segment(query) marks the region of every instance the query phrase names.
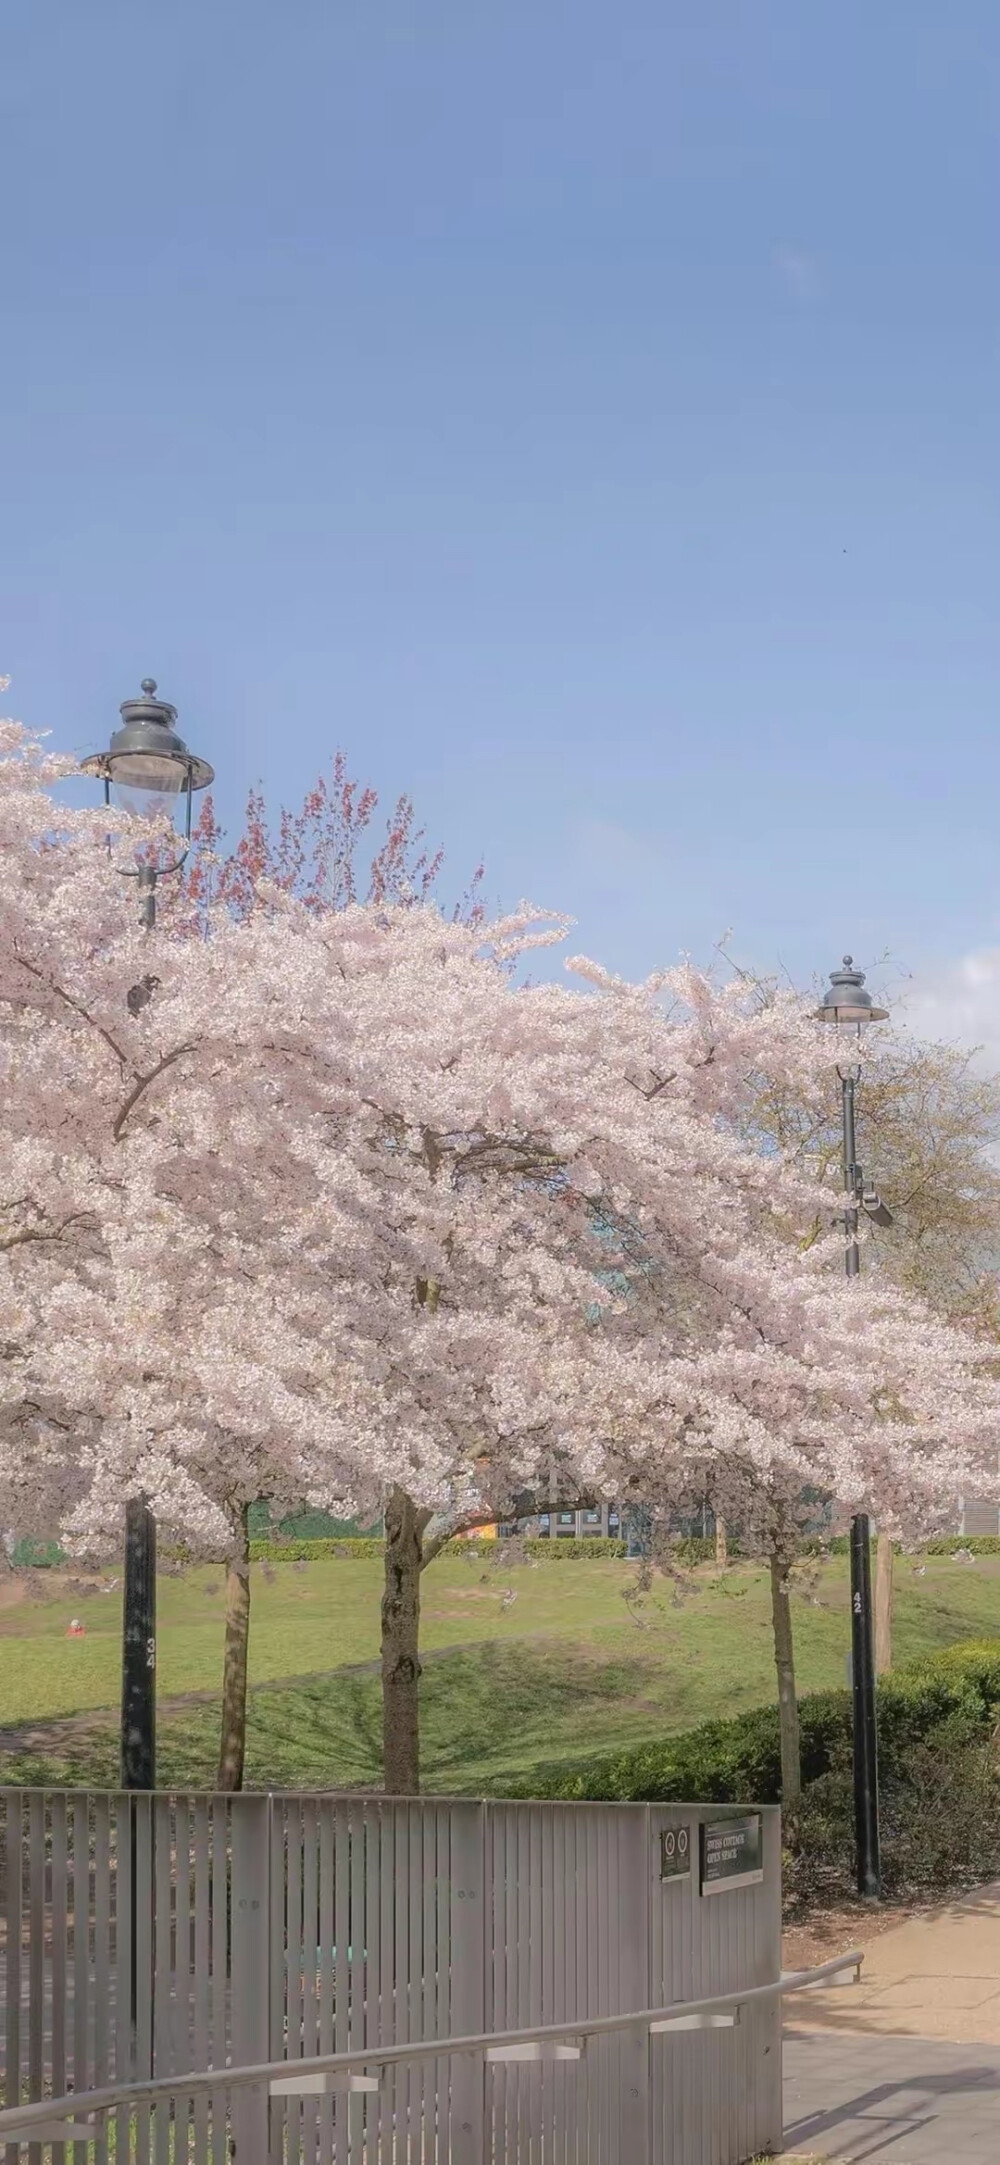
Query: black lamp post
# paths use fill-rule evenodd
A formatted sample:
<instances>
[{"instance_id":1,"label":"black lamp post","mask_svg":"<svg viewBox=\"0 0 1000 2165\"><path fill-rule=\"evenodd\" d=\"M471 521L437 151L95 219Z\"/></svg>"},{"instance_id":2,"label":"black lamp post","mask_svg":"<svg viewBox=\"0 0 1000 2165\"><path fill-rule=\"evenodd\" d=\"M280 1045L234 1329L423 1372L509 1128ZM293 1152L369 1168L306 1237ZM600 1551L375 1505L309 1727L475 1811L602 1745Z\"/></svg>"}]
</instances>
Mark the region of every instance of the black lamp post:
<instances>
[{"instance_id":1,"label":"black lamp post","mask_svg":"<svg viewBox=\"0 0 1000 2165\"><path fill-rule=\"evenodd\" d=\"M871 1579L871 1529L867 1513L852 1519L850 1541L852 1644L853 1759L857 1886L862 1899L880 1900L881 1887L874 1645ZM891 1215L874 1189L866 1188L857 1157L855 1123L855 1089L860 1077L860 1061L837 1068L842 1090L843 1153L846 1240L845 1261L848 1278L856 1277L860 1268L858 1233L860 1207L880 1225L892 1224ZM862 1029L869 1023L887 1019L887 1010L877 1007L864 986L864 973L845 955L841 968L831 973L830 985L817 1012L820 1019L854 1031L860 1051Z\"/></svg>"},{"instance_id":2,"label":"black lamp post","mask_svg":"<svg viewBox=\"0 0 1000 2165\"><path fill-rule=\"evenodd\" d=\"M177 709L156 697L156 681L145 679L141 697L121 704L122 726L113 734L108 750L81 761L82 770L104 780L105 803L110 805L112 786L123 807L148 817L171 813L179 795L186 797L184 847L168 865L147 861L117 870L138 882L141 925L150 932L155 924L157 880L181 871L190 847L192 794L215 779L211 765L191 754L176 730ZM134 1498L126 1503L121 1723L121 1784L127 1790L150 1790L155 1786L156 1520L144 1499ZM148 1001L152 979L128 993L128 1006L133 1013Z\"/></svg>"}]
</instances>

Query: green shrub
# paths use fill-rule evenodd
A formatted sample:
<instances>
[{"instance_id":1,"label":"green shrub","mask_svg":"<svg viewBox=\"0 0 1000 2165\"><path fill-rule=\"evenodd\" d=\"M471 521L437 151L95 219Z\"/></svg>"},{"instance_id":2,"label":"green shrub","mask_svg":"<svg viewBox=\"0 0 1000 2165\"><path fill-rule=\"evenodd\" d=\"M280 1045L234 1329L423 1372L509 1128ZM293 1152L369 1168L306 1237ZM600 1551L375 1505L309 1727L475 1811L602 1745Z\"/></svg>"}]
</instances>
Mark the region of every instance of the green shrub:
<instances>
[{"instance_id":1,"label":"green shrub","mask_svg":"<svg viewBox=\"0 0 1000 2165\"><path fill-rule=\"evenodd\" d=\"M920 1553L933 1556L951 1556L967 1551L978 1556L1000 1555L1000 1535L989 1535L971 1536L957 1535L934 1537L920 1545Z\"/></svg>"},{"instance_id":2,"label":"green shrub","mask_svg":"<svg viewBox=\"0 0 1000 2165\"><path fill-rule=\"evenodd\" d=\"M777 1707L767 1706L728 1720L716 1720L656 1743L570 1765L537 1769L515 1793L539 1798L606 1799L617 1801L659 1801L780 1802L780 1752ZM879 1751L882 1780L907 1779L915 1748L934 1741L936 1748L955 1750L988 1740L1000 1720L1000 1641L958 1645L886 1678L878 1688ZM804 1788L851 1767L851 1695L845 1689L805 1695L800 1702L802 1772Z\"/></svg>"},{"instance_id":3,"label":"green shrub","mask_svg":"<svg viewBox=\"0 0 1000 2165\"><path fill-rule=\"evenodd\" d=\"M381 1537L352 1537L296 1538L273 1535L268 1538L251 1539L248 1544L250 1561L274 1563L308 1562L331 1557L371 1559L382 1559L384 1545Z\"/></svg>"},{"instance_id":4,"label":"green shrub","mask_svg":"<svg viewBox=\"0 0 1000 2165\"><path fill-rule=\"evenodd\" d=\"M884 1892L892 1898L959 1890L1000 1876L1000 1641L958 1645L885 1679L878 1691L881 1832ZM614 1801L780 1802L778 1710L770 1706L727 1721L714 1721L656 1744L538 1773L505 1793L536 1798L607 1799ZM785 1821L785 1909L793 1915L805 1905L842 1900L854 1894L854 1850L851 1703L847 1690L806 1695L800 1703L803 1791L798 1810Z\"/></svg>"},{"instance_id":5,"label":"green shrub","mask_svg":"<svg viewBox=\"0 0 1000 2165\"><path fill-rule=\"evenodd\" d=\"M384 1544L381 1537L346 1537L298 1538L273 1534L267 1538L250 1539L249 1548L250 1560L273 1563L309 1561L325 1557L381 1558ZM597 1560L604 1558L622 1558L627 1554L625 1541L604 1538L556 1539L529 1536L521 1545L532 1560L550 1561ZM457 1538L445 1544L442 1553L457 1556L487 1557L497 1553L497 1540Z\"/></svg>"},{"instance_id":6,"label":"green shrub","mask_svg":"<svg viewBox=\"0 0 1000 2165\"><path fill-rule=\"evenodd\" d=\"M14 1542L10 1559L15 1567L35 1569L56 1568L65 1561L64 1552L56 1540L36 1540L28 1538Z\"/></svg>"},{"instance_id":7,"label":"green shrub","mask_svg":"<svg viewBox=\"0 0 1000 2165\"><path fill-rule=\"evenodd\" d=\"M531 1559L551 1562L564 1561L598 1560L606 1558L625 1558L628 1546L624 1540L607 1537L571 1537L555 1538L531 1536L524 1538L521 1545ZM449 1546L455 1551L472 1544L456 1542ZM496 1542L482 1544L487 1549L496 1548Z\"/></svg>"}]
</instances>

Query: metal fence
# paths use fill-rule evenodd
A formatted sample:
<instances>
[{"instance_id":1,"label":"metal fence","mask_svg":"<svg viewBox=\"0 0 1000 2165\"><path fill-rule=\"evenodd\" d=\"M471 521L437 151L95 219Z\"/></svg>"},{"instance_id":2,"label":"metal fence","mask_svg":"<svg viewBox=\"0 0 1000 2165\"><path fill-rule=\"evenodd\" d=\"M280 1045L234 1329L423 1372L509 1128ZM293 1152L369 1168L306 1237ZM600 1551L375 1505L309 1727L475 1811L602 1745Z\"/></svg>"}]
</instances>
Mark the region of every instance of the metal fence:
<instances>
[{"instance_id":1,"label":"metal fence","mask_svg":"<svg viewBox=\"0 0 1000 2165\"><path fill-rule=\"evenodd\" d=\"M744 1816L719 1807L493 1804L349 1797L134 1797L10 1791L0 1794L0 1871L5 2105L225 2067L361 2054L376 2070L365 2086L310 2094L173 2085L171 2110L122 2102L110 2155L148 2165L220 2165L228 2157L338 2165L632 2165L731 2165L780 2142L780 1832L776 1811L754 1815L763 1844L757 1870L710 1875L705 1840L720 1856L744 1839ZM529 2032L744 1994L739 2022L651 2034L648 2021L590 2035L584 2053L415 2055L384 2063L378 2053L417 2042ZM81 2133L73 2165L109 2153ZM53 2144L56 2165L71 2147Z\"/></svg>"}]
</instances>

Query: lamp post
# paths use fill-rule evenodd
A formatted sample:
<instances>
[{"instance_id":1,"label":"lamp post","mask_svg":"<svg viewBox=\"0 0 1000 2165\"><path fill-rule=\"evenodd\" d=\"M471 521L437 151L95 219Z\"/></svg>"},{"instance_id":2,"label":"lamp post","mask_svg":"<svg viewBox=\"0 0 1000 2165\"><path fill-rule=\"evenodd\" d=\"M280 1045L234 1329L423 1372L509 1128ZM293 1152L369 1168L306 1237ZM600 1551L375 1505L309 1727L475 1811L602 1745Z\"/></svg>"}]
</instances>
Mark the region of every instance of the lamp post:
<instances>
[{"instance_id":1,"label":"lamp post","mask_svg":"<svg viewBox=\"0 0 1000 2165\"><path fill-rule=\"evenodd\" d=\"M880 1900L881 1890L874 1644L871 1578L871 1532L868 1514L859 1514L852 1519L850 1539L852 1650L853 1771L857 1886L862 1899ZM874 1189L866 1188L856 1149L855 1094L861 1071L859 1061L838 1067L842 1096L843 1166L845 1197L845 1262L848 1279L859 1275L859 1207L880 1225L892 1224L891 1215ZM887 1010L877 1007L864 986L864 973L845 955L841 968L831 973L830 984L817 1012L820 1019L854 1031L859 1049L865 1025L887 1019Z\"/></svg>"},{"instance_id":2,"label":"lamp post","mask_svg":"<svg viewBox=\"0 0 1000 2165\"><path fill-rule=\"evenodd\" d=\"M181 871L190 847L192 794L215 779L211 765L193 755L176 731L177 709L158 698L155 679L143 679L140 696L121 705L122 726L113 734L107 750L82 760L81 770L103 780L105 803L110 805L112 788L123 807L148 818L172 813L178 796L186 797L184 847L165 866L147 858L133 866L115 867L123 876L137 879L140 922L148 933L155 927L157 881ZM151 1790L155 1785L156 1525L146 1500L140 1497L126 1502L121 1721L121 1786L127 1790ZM148 1001L155 980L147 978L129 992L127 1005L134 1014Z\"/></svg>"}]
</instances>

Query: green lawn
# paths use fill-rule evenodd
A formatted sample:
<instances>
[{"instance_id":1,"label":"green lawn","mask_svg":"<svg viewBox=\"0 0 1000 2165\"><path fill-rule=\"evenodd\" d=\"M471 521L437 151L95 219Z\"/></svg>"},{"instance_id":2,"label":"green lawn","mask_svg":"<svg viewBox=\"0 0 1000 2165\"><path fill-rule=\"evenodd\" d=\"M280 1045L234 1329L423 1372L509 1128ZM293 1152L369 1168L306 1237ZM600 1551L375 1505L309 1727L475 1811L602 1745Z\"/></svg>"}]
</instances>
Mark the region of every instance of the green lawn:
<instances>
[{"instance_id":1,"label":"green lawn","mask_svg":"<svg viewBox=\"0 0 1000 2165\"><path fill-rule=\"evenodd\" d=\"M768 1590L764 1572L748 1567L695 1573L683 1590L660 1578L636 1609L623 1598L635 1587L634 1566L611 1561L509 1566L444 1557L424 1580L423 1648L428 1658L422 1688L423 1769L428 1788L469 1791L544 1760L577 1756L688 1727L708 1715L735 1713L774 1696ZM251 1783L332 1787L375 1782L379 1771L378 1673L362 1667L378 1659L379 1564L334 1558L304 1566L254 1567L248 1779ZM47 1597L0 1609L0 1727L82 1712L104 1713L71 1745L45 1750L45 1769L76 1782L113 1781L121 1597L72 1594L56 1574L38 1575ZM920 1575L906 1558L897 1566L896 1656L900 1663L957 1640L1000 1632L1000 1557L969 1563L928 1558ZM217 1691L222 1657L223 1573L210 1567L162 1580L159 1589L159 1683L162 1696ZM848 1624L846 1560L817 1566L794 1599L798 1677L802 1691L844 1682ZM160 1724L160 1779L178 1784L211 1783L217 1726L215 1703L162 1712ZM19 1780L43 1769L20 1753L0 1753L0 1779ZM66 1626L74 1613L87 1625L84 1640L66 1640Z\"/></svg>"}]
</instances>

